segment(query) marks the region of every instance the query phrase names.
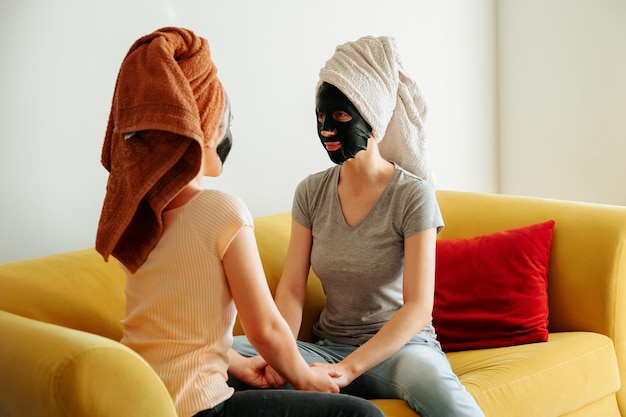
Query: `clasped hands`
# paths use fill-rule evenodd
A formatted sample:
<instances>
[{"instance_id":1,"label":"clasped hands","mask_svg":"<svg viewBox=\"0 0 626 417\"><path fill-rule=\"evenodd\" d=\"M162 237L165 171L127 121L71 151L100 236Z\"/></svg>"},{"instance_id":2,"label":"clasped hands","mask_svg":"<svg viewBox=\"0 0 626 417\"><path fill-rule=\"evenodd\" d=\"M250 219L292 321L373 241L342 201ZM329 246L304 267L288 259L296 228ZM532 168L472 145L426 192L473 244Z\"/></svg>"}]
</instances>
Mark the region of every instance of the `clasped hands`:
<instances>
[{"instance_id":1,"label":"clasped hands","mask_svg":"<svg viewBox=\"0 0 626 417\"><path fill-rule=\"evenodd\" d=\"M282 375L281 375L259 355L253 357L247 358L239 364L240 368L237 373L237 377L243 382L251 387L260 388L282 388L288 383ZM305 384L294 388L303 390L329 392L339 392L339 389L345 387L350 382L346 376L341 364L313 363L309 368L313 373L312 378L305 378Z\"/></svg>"}]
</instances>

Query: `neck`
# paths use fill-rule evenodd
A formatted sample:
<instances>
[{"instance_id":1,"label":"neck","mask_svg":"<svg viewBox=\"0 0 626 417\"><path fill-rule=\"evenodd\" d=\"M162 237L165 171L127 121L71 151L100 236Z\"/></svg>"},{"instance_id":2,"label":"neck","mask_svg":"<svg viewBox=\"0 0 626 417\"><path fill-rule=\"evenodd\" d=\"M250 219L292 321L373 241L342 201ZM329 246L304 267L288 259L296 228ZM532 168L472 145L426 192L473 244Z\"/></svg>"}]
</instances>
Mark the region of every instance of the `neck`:
<instances>
[{"instance_id":1,"label":"neck","mask_svg":"<svg viewBox=\"0 0 626 417\"><path fill-rule=\"evenodd\" d=\"M197 193L201 191L202 187L202 176L199 176L186 185L179 193L174 196L172 200L168 203L164 210L165 211L171 210L176 208L181 207L188 203Z\"/></svg>"},{"instance_id":2,"label":"neck","mask_svg":"<svg viewBox=\"0 0 626 417\"><path fill-rule=\"evenodd\" d=\"M394 164L382 158L378 150L378 146L374 139L370 139L367 150L357 152L356 157L348 160L340 167L340 177L339 181L345 185L350 185L350 188L357 189L361 186L376 184L381 181L386 183L394 169Z\"/></svg>"}]
</instances>

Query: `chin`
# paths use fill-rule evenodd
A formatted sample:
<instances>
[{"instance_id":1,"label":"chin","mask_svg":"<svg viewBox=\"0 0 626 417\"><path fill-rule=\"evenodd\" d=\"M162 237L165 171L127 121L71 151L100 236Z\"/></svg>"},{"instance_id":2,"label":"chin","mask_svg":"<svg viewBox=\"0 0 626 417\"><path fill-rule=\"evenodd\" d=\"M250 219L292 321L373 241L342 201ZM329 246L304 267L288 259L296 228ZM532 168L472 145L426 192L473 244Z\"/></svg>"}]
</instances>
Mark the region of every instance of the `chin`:
<instances>
[{"instance_id":1,"label":"chin","mask_svg":"<svg viewBox=\"0 0 626 417\"><path fill-rule=\"evenodd\" d=\"M222 173L222 168L218 169L212 168L214 169L206 170L203 172L203 176L208 177L219 177Z\"/></svg>"}]
</instances>

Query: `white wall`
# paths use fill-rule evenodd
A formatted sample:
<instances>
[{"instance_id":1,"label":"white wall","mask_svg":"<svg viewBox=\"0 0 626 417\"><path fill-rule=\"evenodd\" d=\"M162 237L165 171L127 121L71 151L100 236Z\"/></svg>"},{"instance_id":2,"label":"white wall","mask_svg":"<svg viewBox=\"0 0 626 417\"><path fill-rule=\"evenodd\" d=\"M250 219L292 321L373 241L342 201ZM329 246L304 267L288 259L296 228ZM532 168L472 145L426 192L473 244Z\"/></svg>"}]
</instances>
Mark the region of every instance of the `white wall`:
<instances>
[{"instance_id":1,"label":"white wall","mask_svg":"<svg viewBox=\"0 0 626 417\"><path fill-rule=\"evenodd\" d=\"M498 34L500 166L501 192L506 193L609 204L626 205L626 59L626 0L498 0Z\"/></svg>"},{"instance_id":2,"label":"white wall","mask_svg":"<svg viewBox=\"0 0 626 417\"><path fill-rule=\"evenodd\" d=\"M441 188L495 192L497 185L495 143L495 0L456 1L400 0L360 0L300 2L285 0L248 1L164 0L51 1L29 0L13 1L1 0L0 21L0 51L2 58L0 85L0 263L93 246L107 175L100 163L100 152L115 80L123 57L135 39L164 25L186 26L209 40L219 72L232 100L234 113L234 148L221 178L206 180L206 186L228 190L243 197L255 216L290 210L293 188L305 175L326 168L332 164L317 139L313 107L313 91L319 70L336 45L366 35L391 35L397 38L406 69L418 81L431 107L427 123L432 157Z\"/></svg>"}]
</instances>

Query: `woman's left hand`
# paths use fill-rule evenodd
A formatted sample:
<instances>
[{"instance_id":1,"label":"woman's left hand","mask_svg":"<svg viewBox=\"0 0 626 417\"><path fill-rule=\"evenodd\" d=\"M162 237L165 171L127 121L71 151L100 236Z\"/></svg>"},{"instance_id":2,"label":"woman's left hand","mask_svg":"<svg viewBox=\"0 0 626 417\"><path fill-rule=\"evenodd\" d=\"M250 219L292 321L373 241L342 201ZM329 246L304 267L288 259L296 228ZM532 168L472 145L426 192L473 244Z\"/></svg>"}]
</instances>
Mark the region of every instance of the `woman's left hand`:
<instances>
[{"instance_id":1,"label":"woman's left hand","mask_svg":"<svg viewBox=\"0 0 626 417\"><path fill-rule=\"evenodd\" d=\"M312 367L319 368L323 368L326 372L333 380L339 388L343 388L348 385L353 380L348 377L348 373L341 363L332 364L326 363L317 363L317 362L310 365Z\"/></svg>"}]
</instances>

